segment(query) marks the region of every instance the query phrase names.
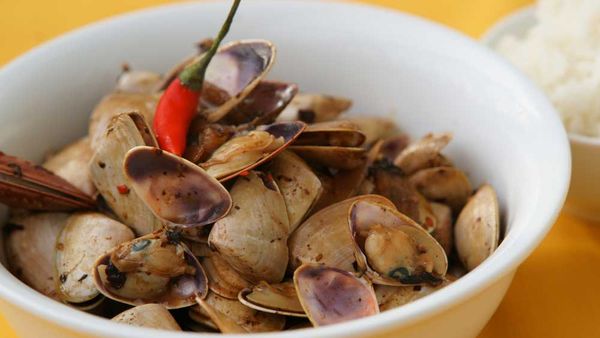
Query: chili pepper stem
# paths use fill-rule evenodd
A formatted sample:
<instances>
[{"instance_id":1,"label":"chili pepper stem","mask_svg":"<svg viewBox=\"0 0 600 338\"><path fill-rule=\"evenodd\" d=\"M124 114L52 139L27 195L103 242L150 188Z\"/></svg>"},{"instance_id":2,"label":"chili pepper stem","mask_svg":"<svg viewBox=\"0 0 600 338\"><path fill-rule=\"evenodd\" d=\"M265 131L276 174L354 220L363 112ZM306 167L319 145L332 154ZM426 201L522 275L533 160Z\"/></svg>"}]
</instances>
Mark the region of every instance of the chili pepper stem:
<instances>
[{"instance_id":1,"label":"chili pepper stem","mask_svg":"<svg viewBox=\"0 0 600 338\"><path fill-rule=\"evenodd\" d=\"M201 95L206 70L211 60L217 52L220 44L228 32L241 0L234 0L232 6L226 19L212 45L200 60L189 65L180 73L179 77L170 83L158 102L153 122L153 128L160 148L175 154L181 156L185 150L188 130L192 120L196 114Z\"/></svg>"},{"instance_id":2,"label":"chili pepper stem","mask_svg":"<svg viewBox=\"0 0 600 338\"><path fill-rule=\"evenodd\" d=\"M195 91L201 91L206 71L211 60L216 53L222 41L229 31L232 22L241 0L234 0L228 15L217 36L209 49L200 60L186 67L179 75L179 80L187 87Z\"/></svg>"}]
</instances>

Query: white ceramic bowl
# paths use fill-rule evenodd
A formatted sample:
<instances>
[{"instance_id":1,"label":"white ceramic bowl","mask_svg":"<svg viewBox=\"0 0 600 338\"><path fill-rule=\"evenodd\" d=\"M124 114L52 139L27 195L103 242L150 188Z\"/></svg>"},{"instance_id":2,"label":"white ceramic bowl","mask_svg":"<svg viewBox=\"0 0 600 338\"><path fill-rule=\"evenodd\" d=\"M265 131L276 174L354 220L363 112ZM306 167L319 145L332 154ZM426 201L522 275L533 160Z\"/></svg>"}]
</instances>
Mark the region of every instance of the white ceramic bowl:
<instances>
[{"instance_id":1,"label":"white ceramic bowl","mask_svg":"<svg viewBox=\"0 0 600 338\"><path fill-rule=\"evenodd\" d=\"M403 129L416 136L432 131L453 131L456 138L447 151L456 164L466 169L476 185L489 180L498 190L507 234L497 251L474 271L441 291L403 307L373 317L317 329L277 333L276 337L339 337L370 336L415 338L431 337L464 338L475 337L489 319L501 301L518 266L542 240L557 216L567 190L570 171L570 157L567 139L556 113L543 95L518 72L492 52L466 37L440 26L412 16L363 5L284 0L243 1L229 39L258 37L272 40L279 48L278 61L269 77L297 82L303 90L345 95L355 100L354 112L394 117ZM7 152L39 160L46 151L63 145L85 132L89 112L101 96L112 87L122 62L127 61L135 68L163 71L190 52L194 42L215 32L225 14L227 3L184 3L134 13L97 23L61 37L26 54L0 71L0 148ZM2 311L22 338L108 337L115 338L174 338L192 336L125 326L80 312L46 298L27 287L0 265L0 301Z\"/></svg>"},{"instance_id":2,"label":"white ceramic bowl","mask_svg":"<svg viewBox=\"0 0 600 338\"><path fill-rule=\"evenodd\" d=\"M600 138L595 138L572 133L568 133L572 155L572 169L571 182L565 206L567 211L577 216L600 223L600 169ZM494 49L505 35L523 36L535 23L534 6L529 6L506 17L493 26L482 38L482 42Z\"/></svg>"}]
</instances>

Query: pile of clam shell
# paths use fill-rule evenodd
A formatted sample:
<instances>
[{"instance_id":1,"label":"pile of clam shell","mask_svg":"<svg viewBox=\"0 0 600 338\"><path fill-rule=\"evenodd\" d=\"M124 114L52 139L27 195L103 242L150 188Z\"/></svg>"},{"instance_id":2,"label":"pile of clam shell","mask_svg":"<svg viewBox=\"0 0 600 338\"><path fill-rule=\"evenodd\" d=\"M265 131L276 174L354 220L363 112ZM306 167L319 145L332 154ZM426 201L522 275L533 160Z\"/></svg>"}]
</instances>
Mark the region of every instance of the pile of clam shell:
<instances>
[{"instance_id":1,"label":"pile of clam shell","mask_svg":"<svg viewBox=\"0 0 600 338\"><path fill-rule=\"evenodd\" d=\"M182 158L159 149L151 128L154 110L162 91L184 66L199 56L193 55L163 76L145 71L124 70L113 92L105 96L92 112L88 135L50 156L41 167L3 153L0 158L0 201L12 207L10 219L4 228L7 262L16 276L40 293L76 308L126 324L170 330L215 331L226 333L263 332L327 325L376 314L419 299L451 283L480 264L497 249L500 233L499 205L494 189L486 184L474 189L466 174L442 153L453 137L450 133L431 133L413 141L388 119L343 114L352 105L349 99L319 94L299 93L297 85L264 79L275 59L275 48L268 40L243 40L223 45L208 68L201 105L189 131L187 150Z\"/></svg>"}]
</instances>

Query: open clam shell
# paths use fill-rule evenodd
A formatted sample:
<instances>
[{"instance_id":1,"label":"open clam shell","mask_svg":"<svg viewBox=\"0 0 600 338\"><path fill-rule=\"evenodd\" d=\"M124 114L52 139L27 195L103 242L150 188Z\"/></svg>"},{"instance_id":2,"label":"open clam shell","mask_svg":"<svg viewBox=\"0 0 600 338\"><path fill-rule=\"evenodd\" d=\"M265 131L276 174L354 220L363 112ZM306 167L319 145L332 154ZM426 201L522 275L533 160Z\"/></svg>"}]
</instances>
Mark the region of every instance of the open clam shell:
<instances>
[{"instance_id":1,"label":"open clam shell","mask_svg":"<svg viewBox=\"0 0 600 338\"><path fill-rule=\"evenodd\" d=\"M364 148L356 147L323 146L299 146L293 145L288 148L307 161L331 168L343 170L351 170L361 166L366 160L366 151Z\"/></svg>"},{"instance_id":2,"label":"open clam shell","mask_svg":"<svg viewBox=\"0 0 600 338\"><path fill-rule=\"evenodd\" d=\"M88 133L90 140L90 146L95 152L103 142L106 132L114 117L121 114L134 112L142 116L144 120L149 121L153 120L155 110L159 99L159 95L122 92L116 92L106 95L95 108L91 115Z\"/></svg>"},{"instance_id":3,"label":"open clam shell","mask_svg":"<svg viewBox=\"0 0 600 338\"><path fill-rule=\"evenodd\" d=\"M351 206L348 217L349 228L353 239L356 260L359 270L364 272L374 284L389 285L440 284L448 269L448 261L443 249L434 238L415 222L391 207L368 201L357 201Z\"/></svg>"},{"instance_id":4,"label":"open clam shell","mask_svg":"<svg viewBox=\"0 0 600 338\"><path fill-rule=\"evenodd\" d=\"M308 123L314 123L335 120L339 115L347 110L351 107L352 103L350 99L321 94L303 93L298 93L280 115L278 121L290 121L299 120Z\"/></svg>"},{"instance_id":5,"label":"open clam shell","mask_svg":"<svg viewBox=\"0 0 600 338\"><path fill-rule=\"evenodd\" d=\"M306 317L304 310L298 298L294 284L290 281L276 284L269 284L263 281L252 287L240 291L238 298L241 303L249 307L260 311L277 314L296 317Z\"/></svg>"},{"instance_id":6,"label":"open clam shell","mask_svg":"<svg viewBox=\"0 0 600 338\"><path fill-rule=\"evenodd\" d=\"M365 136L364 145L370 145L380 140L385 139L397 133L396 124L391 120L386 118L378 117L353 117L346 120L352 123L357 126L358 130Z\"/></svg>"},{"instance_id":7,"label":"open clam shell","mask_svg":"<svg viewBox=\"0 0 600 338\"><path fill-rule=\"evenodd\" d=\"M385 138L381 147L381 154L383 159L392 164L394 160L410 143L410 137L406 134L400 134Z\"/></svg>"},{"instance_id":8,"label":"open clam shell","mask_svg":"<svg viewBox=\"0 0 600 338\"><path fill-rule=\"evenodd\" d=\"M426 197L431 200L437 201L449 205L457 213L465 204L472 191L472 187L470 182L464 172L454 167L436 167L421 170L417 172L410 177L410 183Z\"/></svg>"},{"instance_id":9,"label":"open clam shell","mask_svg":"<svg viewBox=\"0 0 600 338\"><path fill-rule=\"evenodd\" d=\"M440 153L443 148L445 148L452 139L452 134L448 133L443 133L437 134L429 133L419 140L409 145L395 158L393 163L403 171L406 175L410 175L422 169L445 165L445 158Z\"/></svg>"},{"instance_id":10,"label":"open clam shell","mask_svg":"<svg viewBox=\"0 0 600 338\"><path fill-rule=\"evenodd\" d=\"M290 151L284 151L272 160L269 170L278 186L285 202L290 226L290 233L297 227L319 198L323 190L321 182L311 168L297 155Z\"/></svg>"},{"instance_id":11,"label":"open clam shell","mask_svg":"<svg viewBox=\"0 0 600 338\"><path fill-rule=\"evenodd\" d=\"M290 268L295 269L304 263L318 263L348 271L355 271L353 264L355 261L353 240L348 229L348 213L352 204L357 201L369 201L393 207L392 202L381 196L375 195L364 195L350 198L327 207L319 211L308 218L293 232L288 241L290 260Z\"/></svg>"},{"instance_id":12,"label":"open clam shell","mask_svg":"<svg viewBox=\"0 0 600 338\"><path fill-rule=\"evenodd\" d=\"M213 293L209 293L206 299L197 299L199 307L193 307L193 311L199 312L200 316L194 316L191 318L209 318L222 333L251 333L281 331L285 325L285 317L269 313L258 311L244 305L237 300L232 300L221 297Z\"/></svg>"},{"instance_id":13,"label":"open clam shell","mask_svg":"<svg viewBox=\"0 0 600 338\"><path fill-rule=\"evenodd\" d=\"M373 288L369 282L346 271L322 265L313 265L305 264L294 271L294 282L300 302L312 324L316 326L323 326L347 321L373 315L379 313L378 303Z\"/></svg>"},{"instance_id":14,"label":"open clam shell","mask_svg":"<svg viewBox=\"0 0 600 338\"><path fill-rule=\"evenodd\" d=\"M201 105L205 111L209 122L216 122L223 118L246 97L250 94L269 71L275 59L276 49L271 42L264 40L239 40L223 45L212 59L206 71L205 80L208 83L203 90Z\"/></svg>"},{"instance_id":15,"label":"open clam shell","mask_svg":"<svg viewBox=\"0 0 600 338\"><path fill-rule=\"evenodd\" d=\"M113 321L134 326L165 330L176 331L181 331L181 328L167 309L163 305L157 304L146 304L144 305L137 306L123 312L111 319Z\"/></svg>"},{"instance_id":16,"label":"open clam shell","mask_svg":"<svg viewBox=\"0 0 600 338\"><path fill-rule=\"evenodd\" d=\"M56 300L60 300L56 288L54 255L56 248L56 240L70 215L66 213L38 213L13 216L4 227L6 253L10 271L22 281L39 292Z\"/></svg>"},{"instance_id":17,"label":"open clam shell","mask_svg":"<svg viewBox=\"0 0 600 338\"><path fill-rule=\"evenodd\" d=\"M57 153L51 155L42 165L45 168L69 182L86 194L93 197L97 192L89 174L88 165L93 155L89 142L89 138L84 137L68 145Z\"/></svg>"},{"instance_id":18,"label":"open clam shell","mask_svg":"<svg viewBox=\"0 0 600 338\"><path fill-rule=\"evenodd\" d=\"M251 282L256 282L263 280L273 283L280 282L284 275L288 259L288 250L287 241L290 229L285 202L272 177L251 171L247 176L240 176L232 187L230 192L233 200L233 207L229 214L215 223L209 236L209 243L234 269Z\"/></svg>"},{"instance_id":19,"label":"open clam shell","mask_svg":"<svg viewBox=\"0 0 600 338\"><path fill-rule=\"evenodd\" d=\"M135 236L131 230L125 225L97 212L86 212L82 213L76 213L69 217L56 242L56 254L55 258L56 274L55 280L59 295L63 301L76 304L88 302L98 296L99 292L95 286L91 274L97 257L105 254L119 244L132 240Z\"/></svg>"},{"instance_id":20,"label":"open clam shell","mask_svg":"<svg viewBox=\"0 0 600 338\"><path fill-rule=\"evenodd\" d=\"M358 126L350 121L344 120L335 120L332 121L316 123L308 125L307 127L294 143L295 146L304 146L308 145L317 146L357 147L362 145L364 142L366 137L358 128Z\"/></svg>"},{"instance_id":21,"label":"open clam shell","mask_svg":"<svg viewBox=\"0 0 600 338\"><path fill-rule=\"evenodd\" d=\"M294 121L296 122L287 122L275 123L270 125L260 126L255 130L248 133L237 135L218 148L206 162L200 164L209 174L223 182L238 176L240 173L248 171L252 169L277 155L291 144L300 134L306 126L303 122Z\"/></svg>"},{"instance_id":22,"label":"open clam shell","mask_svg":"<svg viewBox=\"0 0 600 338\"><path fill-rule=\"evenodd\" d=\"M56 211L64 211L82 209L91 209L96 206L96 202L89 196L62 178L43 168L28 161L9 155L0 152L0 202L12 207L33 210Z\"/></svg>"},{"instance_id":23,"label":"open clam shell","mask_svg":"<svg viewBox=\"0 0 600 338\"><path fill-rule=\"evenodd\" d=\"M371 170L373 173L374 191L390 199L399 211L414 220L430 233L436 229L437 225L437 220L429 202L410 182L406 177L392 168L374 168Z\"/></svg>"},{"instance_id":24,"label":"open clam shell","mask_svg":"<svg viewBox=\"0 0 600 338\"><path fill-rule=\"evenodd\" d=\"M94 265L93 272L94 282L99 291L107 297L119 302L136 306L151 303L163 304L167 309L174 309L186 307L193 305L196 297L204 298L208 291L208 280L202 267L195 257L184 244L179 241L180 233L168 230L161 230L120 245L110 252L98 258Z\"/></svg>"},{"instance_id":25,"label":"open clam shell","mask_svg":"<svg viewBox=\"0 0 600 338\"><path fill-rule=\"evenodd\" d=\"M132 185L122 170L126 154L131 149L137 146L157 146L156 141L144 119L141 115L134 113L126 113L118 115L112 119L89 165L90 174L94 183L108 205L121 221L131 227L139 235L144 235L163 227L162 221L156 217L137 194L131 191Z\"/></svg>"},{"instance_id":26,"label":"open clam shell","mask_svg":"<svg viewBox=\"0 0 600 338\"><path fill-rule=\"evenodd\" d=\"M294 97L298 91L298 87L296 84L263 80L250 92L251 93L237 105L219 122L231 125L236 125L242 128L249 128L249 127L273 123L282 111Z\"/></svg>"},{"instance_id":27,"label":"open clam shell","mask_svg":"<svg viewBox=\"0 0 600 338\"><path fill-rule=\"evenodd\" d=\"M215 179L209 175L200 167L182 158L154 147L139 146L132 149L126 154L123 165L124 172L134 191L156 216L172 225L185 227L194 226L200 226L213 223L227 214L232 204L231 198L227 190Z\"/></svg>"},{"instance_id":28,"label":"open clam shell","mask_svg":"<svg viewBox=\"0 0 600 338\"><path fill-rule=\"evenodd\" d=\"M230 299L237 299L240 291L251 286L251 283L249 282L234 269L218 253L214 252L208 256L200 257L200 262L204 268L208 278L210 290L220 296ZM193 253L197 255L196 252Z\"/></svg>"},{"instance_id":29,"label":"open clam shell","mask_svg":"<svg viewBox=\"0 0 600 338\"><path fill-rule=\"evenodd\" d=\"M477 267L482 262L494 252L498 245L500 232L500 216L498 200L494 189L491 185L487 184L479 188L475 194L471 197L459 215L454 228L455 244L457 250L458 256L466 269L470 271Z\"/></svg>"}]
</instances>

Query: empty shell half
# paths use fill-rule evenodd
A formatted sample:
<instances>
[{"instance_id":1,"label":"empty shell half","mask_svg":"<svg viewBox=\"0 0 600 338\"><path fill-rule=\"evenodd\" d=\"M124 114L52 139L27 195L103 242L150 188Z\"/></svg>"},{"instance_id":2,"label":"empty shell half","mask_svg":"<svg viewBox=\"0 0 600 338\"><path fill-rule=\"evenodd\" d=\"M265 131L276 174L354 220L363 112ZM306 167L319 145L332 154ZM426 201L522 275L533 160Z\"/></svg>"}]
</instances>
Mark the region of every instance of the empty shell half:
<instances>
[{"instance_id":1,"label":"empty shell half","mask_svg":"<svg viewBox=\"0 0 600 338\"><path fill-rule=\"evenodd\" d=\"M494 252L498 245L500 232L500 216L498 200L494 189L491 185L487 184L479 188L477 192L471 197L459 215L454 228L455 244L459 258L468 271L472 271L476 267Z\"/></svg>"},{"instance_id":2,"label":"empty shell half","mask_svg":"<svg viewBox=\"0 0 600 338\"><path fill-rule=\"evenodd\" d=\"M359 278L349 272L321 265L312 265L308 264L300 266L294 273L294 282L300 302L310 320L314 326L323 326L347 321L373 315L379 313L377 299L371 284L363 278Z\"/></svg>"},{"instance_id":3,"label":"empty shell half","mask_svg":"<svg viewBox=\"0 0 600 338\"><path fill-rule=\"evenodd\" d=\"M216 180L195 164L175 155L153 147L139 146L130 150L125 157L123 166L124 172L134 191L150 210L159 218L173 225L185 227L206 225L212 223L226 215L232 204L231 198L227 190Z\"/></svg>"}]
</instances>

